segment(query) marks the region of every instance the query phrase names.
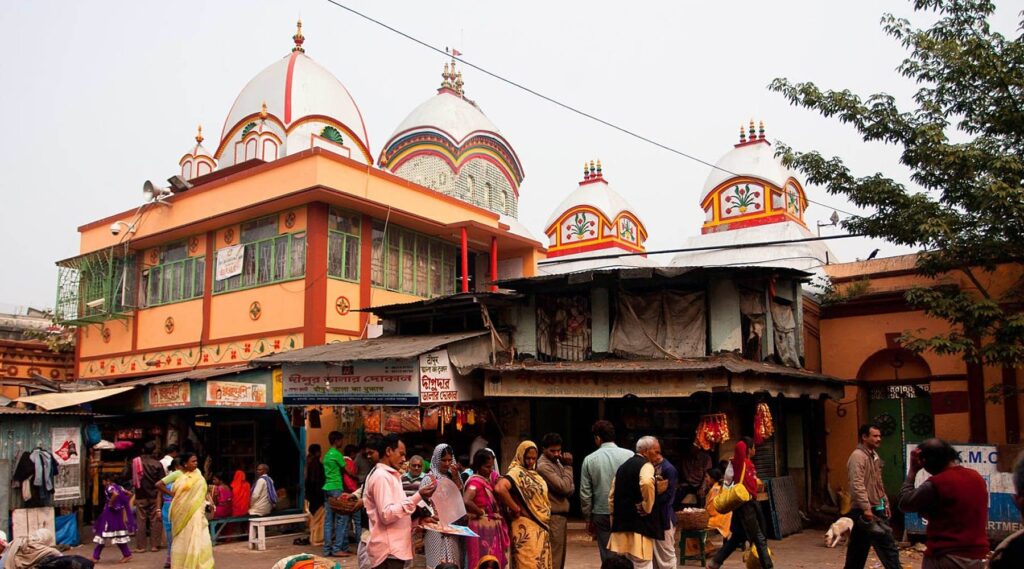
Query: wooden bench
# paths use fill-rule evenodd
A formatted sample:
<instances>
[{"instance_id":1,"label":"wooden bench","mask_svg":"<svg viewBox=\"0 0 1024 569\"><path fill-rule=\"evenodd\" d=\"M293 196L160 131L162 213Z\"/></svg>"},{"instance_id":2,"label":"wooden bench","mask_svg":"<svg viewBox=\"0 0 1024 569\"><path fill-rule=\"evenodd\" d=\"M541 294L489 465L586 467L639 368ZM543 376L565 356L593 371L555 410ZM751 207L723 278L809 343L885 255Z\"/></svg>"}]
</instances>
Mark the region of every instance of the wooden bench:
<instances>
[{"instance_id":1,"label":"wooden bench","mask_svg":"<svg viewBox=\"0 0 1024 569\"><path fill-rule=\"evenodd\" d=\"M231 537L245 537L244 533L225 535L221 535L222 531L230 524L237 523L244 523L250 521L250 516L240 516L236 517L217 518L209 520L209 527L212 544L216 545L219 539Z\"/></svg>"},{"instance_id":2,"label":"wooden bench","mask_svg":"<svg viewBox=\"0 0 1024 569\"><path fill-rule=\"evenodd\" d=\"M249 548L261 551L266 550L266 528L270 526L293 524L299 523L304 524L308 524L309 520L309 514L304 512L298 513L283 514L253 517L248 518L249 526ZM282 537L300 534L283 534L275 537Z\"/></svg>"}]
</instances>

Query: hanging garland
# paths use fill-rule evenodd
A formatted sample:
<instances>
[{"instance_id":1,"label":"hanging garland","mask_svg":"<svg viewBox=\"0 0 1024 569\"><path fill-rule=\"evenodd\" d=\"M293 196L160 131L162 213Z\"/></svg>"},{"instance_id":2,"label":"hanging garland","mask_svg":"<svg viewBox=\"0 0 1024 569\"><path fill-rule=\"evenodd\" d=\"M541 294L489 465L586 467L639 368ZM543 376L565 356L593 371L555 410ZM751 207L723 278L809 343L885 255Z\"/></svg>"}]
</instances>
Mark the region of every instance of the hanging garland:
<instances>
[{"instance_id":1,"label":"hanging garland","mask_svg":"<svg viewBox=\"0 0 1024 569\"><path fill-rule=\"evenodd\" d=\"M756 445L759 445L773 436L775 431L772 417L769 406L766 402L761 402L757 404L754 421L754 440Z\"/></svg>"},{"instance_id":2,"label":"hanging garland","mask_svg":"<svg viewBox=\"0 0 1024 569\"><path fill-rule=\"evenodd\" d=\"M730 436L727 416L723 413L716 413L702 416L696 432L695 444L705 450L710 450L714 444L719 444L730 439Z\"/></svg>"}]
</instances>

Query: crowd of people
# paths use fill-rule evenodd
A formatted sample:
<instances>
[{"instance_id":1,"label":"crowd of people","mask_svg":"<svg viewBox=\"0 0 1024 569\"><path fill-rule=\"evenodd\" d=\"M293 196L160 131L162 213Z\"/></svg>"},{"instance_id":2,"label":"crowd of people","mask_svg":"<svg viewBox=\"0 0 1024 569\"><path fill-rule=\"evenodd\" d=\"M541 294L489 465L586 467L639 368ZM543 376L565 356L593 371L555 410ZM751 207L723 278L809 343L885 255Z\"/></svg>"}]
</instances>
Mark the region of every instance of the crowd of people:
<instances>
[{"instance_id":1,"label":"crowd of people","mask_svg":"<svg viewBox=\"0 0 1024 569\"><path fill-rule=\"evenodd\" d=\"M578 492L589 532L596 538L603 565L643 568L676 569L676 513L685 498L711 501L736 472L737 480L756 488L753 441L738 442L734 459L717 466L697 447L688 450L679 469L662 456L660 442L652 436L641 437L633 450L617 447L614 425L604 420L594 423L592 432L597 450L583 459L578 487L573 473L574 457L562 449L563 440L558 433L545 434L538 444L529 440L520 442L505 472L500 472L495 452L484 446L471 455L459 455L454 447L442 442L429 454L408 456L405 444L398 435L367 434L361 453L344 443L342 433L329 433L329 450L324 454L316 444L310 448L306 479L310 511L319 523L311 532L311 543L322 544L324 557L358 556L358 566L366 569L406 567L421 544L427 568L564 569L566 558L567 522L571 498ZM713 514L711 523L726 539L718 564L749 536L756 546L766 549L762 519L753 503L731 513ZM441 526L434 496L440 485L461 495L466 514L448 527ZM362 533L359 520L364 512L369 530ZM355 551L349 546L349 534L358 536ZM772 567L767 553L762 567Z\"/></svg>"}]
</instances>

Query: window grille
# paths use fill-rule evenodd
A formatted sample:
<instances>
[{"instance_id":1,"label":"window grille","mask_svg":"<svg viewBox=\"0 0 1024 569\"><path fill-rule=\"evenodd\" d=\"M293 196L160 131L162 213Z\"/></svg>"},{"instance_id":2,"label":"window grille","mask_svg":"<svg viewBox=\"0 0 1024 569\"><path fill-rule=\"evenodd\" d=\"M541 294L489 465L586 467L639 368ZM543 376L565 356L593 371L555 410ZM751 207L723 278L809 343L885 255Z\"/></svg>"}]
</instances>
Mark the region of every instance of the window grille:
<instances>
[{"instance_id":1,"label":"window grille","mask_svg":"<svg viewBox=\"0 0 1024 569\"><path fill-rule=\"evenodd\" d=\"M134 308L137 275L135 257L121 248L113 247L60 262L58 266L58 288L54 319L60 324L82 324L103 321L119 317Z\"/></svg>"},{"instance_id":2,"label":"window grille","mask_svg":"<svg viewBox=\"0 0 1024 569\"><path fill-rule=\"evenodd\" d=\"M154 266L143 272L140 289L143 296L140 305L148 307L198 298L204 294L205 267L205 257L191 257Z\"/></svg>"},{"instance_id":3,"label":"window grille","mask_svg":"<svg viewBox=\"0 0 1024 569\"><path fill-rule=\"evenodd\" d=\"M458 248L446 242L395 226L389 226L385 233L383 221L375 220L373 224L373 243L371 262L371 282L373 286L423 297L433 297L454 293L456 280L456 260L458 256Z\"/></svg>"},{"instance_id":4,"label":"window grille","mask_svg":"<svg viewBox=\"0 0 1024 569\"><path fill-rule=\"evenodd\" d=\"M589 295L538 295L536 299L537 321L537 342L538 358L542 361L583 361L591 357L591 311Z\"/></svg>"},{"instance_id":5,"label":"window grille","mask_svg":"<svg viewBox=\"0 0 1024 569\"><path fill-rule=\"evenodd\" d=\"M220 293L243 289L305 277L306 243L305 231L266 238L244 244L242 273L222 280L215 280L213 293Z\"/></svg>"},{"instance_id":6,"label":"window grille","mask_svg":"<svg viewBox=\"0 0 1024 569\"><path fill-rule=\"evenodd\" d=\"M328 251L328 275L332 277L355 282L359 281L360 247L360 231L361 223L360 214L331 209L329 216Z\"/></svg>"}]
</instances>

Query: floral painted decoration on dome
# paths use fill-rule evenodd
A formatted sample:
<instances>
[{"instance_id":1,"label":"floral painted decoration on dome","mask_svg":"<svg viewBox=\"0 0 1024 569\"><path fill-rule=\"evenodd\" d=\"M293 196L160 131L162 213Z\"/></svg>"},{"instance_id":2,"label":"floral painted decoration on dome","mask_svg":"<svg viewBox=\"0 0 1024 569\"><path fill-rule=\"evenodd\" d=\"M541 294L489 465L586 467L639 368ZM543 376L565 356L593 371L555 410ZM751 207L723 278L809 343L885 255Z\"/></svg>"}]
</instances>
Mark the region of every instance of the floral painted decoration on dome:
<instances>
[{"instance_id":1,"label":"floral painted decoration on dome","mask_svg":"<svg viewBox=\"0 0 1024 569\"><path fill-rule=\"evenodd\" d=\"M584 163L583 179L576 190L570 194L556 210L556 214L549 220L546 232L549 238L548 257L555 257L582 254L611 249L617 249L630 253L643 253L647 233L645 228L626 201L605 180L600 160L592 160Z\"/></svg>"},{"instance_id":2,"label":"floral painted decoration on dome","mask_svg":"<svg viewBox=\"0 0 1024 569\"><path fill-rule=\"evenodd\" d=\"M701 233L711 233L784 222L794 222L806 228L803 217L807 202L802 186L795 174L782 164L781 160L776 157L765 135L765 126L762 120L755 129L755 122L751 119L747 126L740 126L739 142L716 163L705 184L700 206L706 214Z\"/></svg>"}]
</instances>

